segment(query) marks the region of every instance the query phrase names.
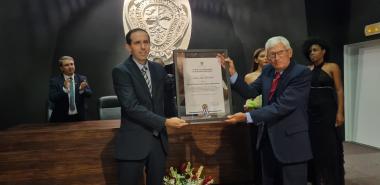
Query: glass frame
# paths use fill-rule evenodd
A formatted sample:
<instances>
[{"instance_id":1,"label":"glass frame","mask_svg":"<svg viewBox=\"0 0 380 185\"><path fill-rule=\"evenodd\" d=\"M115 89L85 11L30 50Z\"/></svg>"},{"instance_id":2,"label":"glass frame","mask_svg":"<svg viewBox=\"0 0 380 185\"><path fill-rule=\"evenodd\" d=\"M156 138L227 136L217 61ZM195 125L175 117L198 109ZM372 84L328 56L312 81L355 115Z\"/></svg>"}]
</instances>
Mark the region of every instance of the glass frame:
<instances>
[{"instance_id":1,"label":"glass frame","mask_svg":"<svg viewBox=\"0 0 380 185\"><path fill-rule=\"evenodd\" d=\"M223 68L217 58L217 54L223 54L227 56L227 49L190 49L188 50L173 50L173 60L175 72L176 86L176 101L178 117L185 120L189 123L195 124L202 123L219 122L226 119L226 117L232 113L232 103L230 81L230 77L228 71ZM198 70L210 71L210 73L205 72L201 74L206 76L201 81L197 80L200 74ZM185 84L185 77L188 83L188 79L194 80L201 83L197 84L192 83L188 84ZM215 66L214 60L220 68L217 69L211 68L208 66ZM186 99L190 98L193 98L192 103L186 104ZM204 97L201 97L195 93L203 93ZM185 75L184 70L185 66L188 66ZM209 102L207 103L199 103L202 101ZM219 74L222 76L220 77L214 76ZM197 66L203 66L198 69ZM186 88L188 92L186 97ZM204 62L206 67L203 68ZM194 111L194 106L195 108L198 111ZM219 83L215 83L215 79ZM193 67L196 68L194 71Z\"/></svg>"}]
</instances>

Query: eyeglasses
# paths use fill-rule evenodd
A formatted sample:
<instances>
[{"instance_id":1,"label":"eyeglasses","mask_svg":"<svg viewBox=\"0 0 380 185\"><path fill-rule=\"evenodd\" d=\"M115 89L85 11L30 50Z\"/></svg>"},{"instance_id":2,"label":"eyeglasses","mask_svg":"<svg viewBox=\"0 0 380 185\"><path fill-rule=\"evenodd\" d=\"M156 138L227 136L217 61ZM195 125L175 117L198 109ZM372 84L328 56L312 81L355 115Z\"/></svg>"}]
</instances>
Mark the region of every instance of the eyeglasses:
<instances>
[{"instance_id":1,"label":"eyeglasses","mask_svg":"<svg viewBox=\"0 0 380 185\"><path fill-rule=\"evenodd\" d=\"M287 49L283 49L285 50L280 50L276 52L273 52L269 53L268 58L268 59L272 60L276 58L276 56L280 57L284 56L284 54L289 50Z\"/></svg>"}]
</instances>

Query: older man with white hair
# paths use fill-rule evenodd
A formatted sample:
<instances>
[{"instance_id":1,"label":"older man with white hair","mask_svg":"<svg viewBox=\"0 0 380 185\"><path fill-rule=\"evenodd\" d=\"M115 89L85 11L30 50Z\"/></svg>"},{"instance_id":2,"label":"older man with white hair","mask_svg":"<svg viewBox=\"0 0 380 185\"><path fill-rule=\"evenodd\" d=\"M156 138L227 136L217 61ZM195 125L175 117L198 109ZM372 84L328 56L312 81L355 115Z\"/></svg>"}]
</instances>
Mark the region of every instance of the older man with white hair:
<instances>
[{"instance_id":1,"label":"older man with white hair","mask_svg":"<svg viewBox=\"0 0 380 185\"><path fill-rule=\"evenodd\" d=\"M246 113L237 113L228 117L226 121L233 124L239 122L245 122L248 124L254 124L259 126L258 138L256 147L260 151L263 177L263 185L307 185L307 161L312 158L311 149L308 132L308 121L307 108L311 76L310 69L291 60L293 52L288 40L280 35L269 39L266 43L267 56L271 65L266 65L258 79L249 85L245 84L242 77L237 74L232 60L219 54L223 66L227 66L231 77L232 88L245 98L254 98L262 93L263 108L253 110Z\"/></svg>"}]
</instances>

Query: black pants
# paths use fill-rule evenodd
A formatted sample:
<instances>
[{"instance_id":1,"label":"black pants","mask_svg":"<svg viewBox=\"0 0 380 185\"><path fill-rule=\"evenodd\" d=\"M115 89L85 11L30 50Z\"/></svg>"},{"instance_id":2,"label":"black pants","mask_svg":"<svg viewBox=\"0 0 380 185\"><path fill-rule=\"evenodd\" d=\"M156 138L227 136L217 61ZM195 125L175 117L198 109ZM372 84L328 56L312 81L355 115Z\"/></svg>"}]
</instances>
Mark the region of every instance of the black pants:
<instances>
[{"instance_id":1,"label":"black pants","mask_svg":"<svg viewBox=\"0 0 380 185\"><path fill-rule=\"evenodd\" d=\"M146 158L141 160L118 160L118 167L119 185L140 185L143 177L144 169L145 166L146 178L146 185L162 185L164 174L165 176L165 170L166 156L162 146L159 138L155 138L153 144L152 149Z\"/></svg>"},{"instance_id":2,"label":"black pants","mask_svg":"<svg viewBox=\"0 0 380 185\"><path fill-rule=\"evenodd\" d=\"M285 164L278 161L274 155L273 150L268 137L267 133L267 129L264 129L264 134L260 146L261 161L262 173L262 184L265 185L307 185L307 162L293 163Z\"/></svg>"}]
</instances>

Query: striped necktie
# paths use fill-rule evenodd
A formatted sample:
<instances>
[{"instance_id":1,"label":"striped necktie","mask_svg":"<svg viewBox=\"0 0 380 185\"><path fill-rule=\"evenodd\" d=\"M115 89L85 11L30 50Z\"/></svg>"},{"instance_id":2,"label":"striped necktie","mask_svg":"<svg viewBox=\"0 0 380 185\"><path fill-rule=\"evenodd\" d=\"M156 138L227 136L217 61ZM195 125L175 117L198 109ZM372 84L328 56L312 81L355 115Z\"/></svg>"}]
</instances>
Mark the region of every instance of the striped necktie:
<instances>
[{"instance_id":1,"label":"striped necktie","mask_svg":"<svg viewBox=\"0 0 380 185\"><path fill-rule=\"evenodd\" d=\"M69 80L70 78L70 85L69 100L69 107L71 111L74 111L75 109L75 92L74 87L75 83L74 79L70 77Z\"/></svg>"},{"instance_id":2,"label":"striped necktie","mask_svg":"<svg viewBox=\"0 0 380 185\"><path fill-rule=\"evenodd\" d=\"M149 91L152 97L152 86L148 76L147 72L149 72L147 67L145 64L141 69L141 71L143 75L147 85L149 89Z\"/></svg>"}]
</instances>

